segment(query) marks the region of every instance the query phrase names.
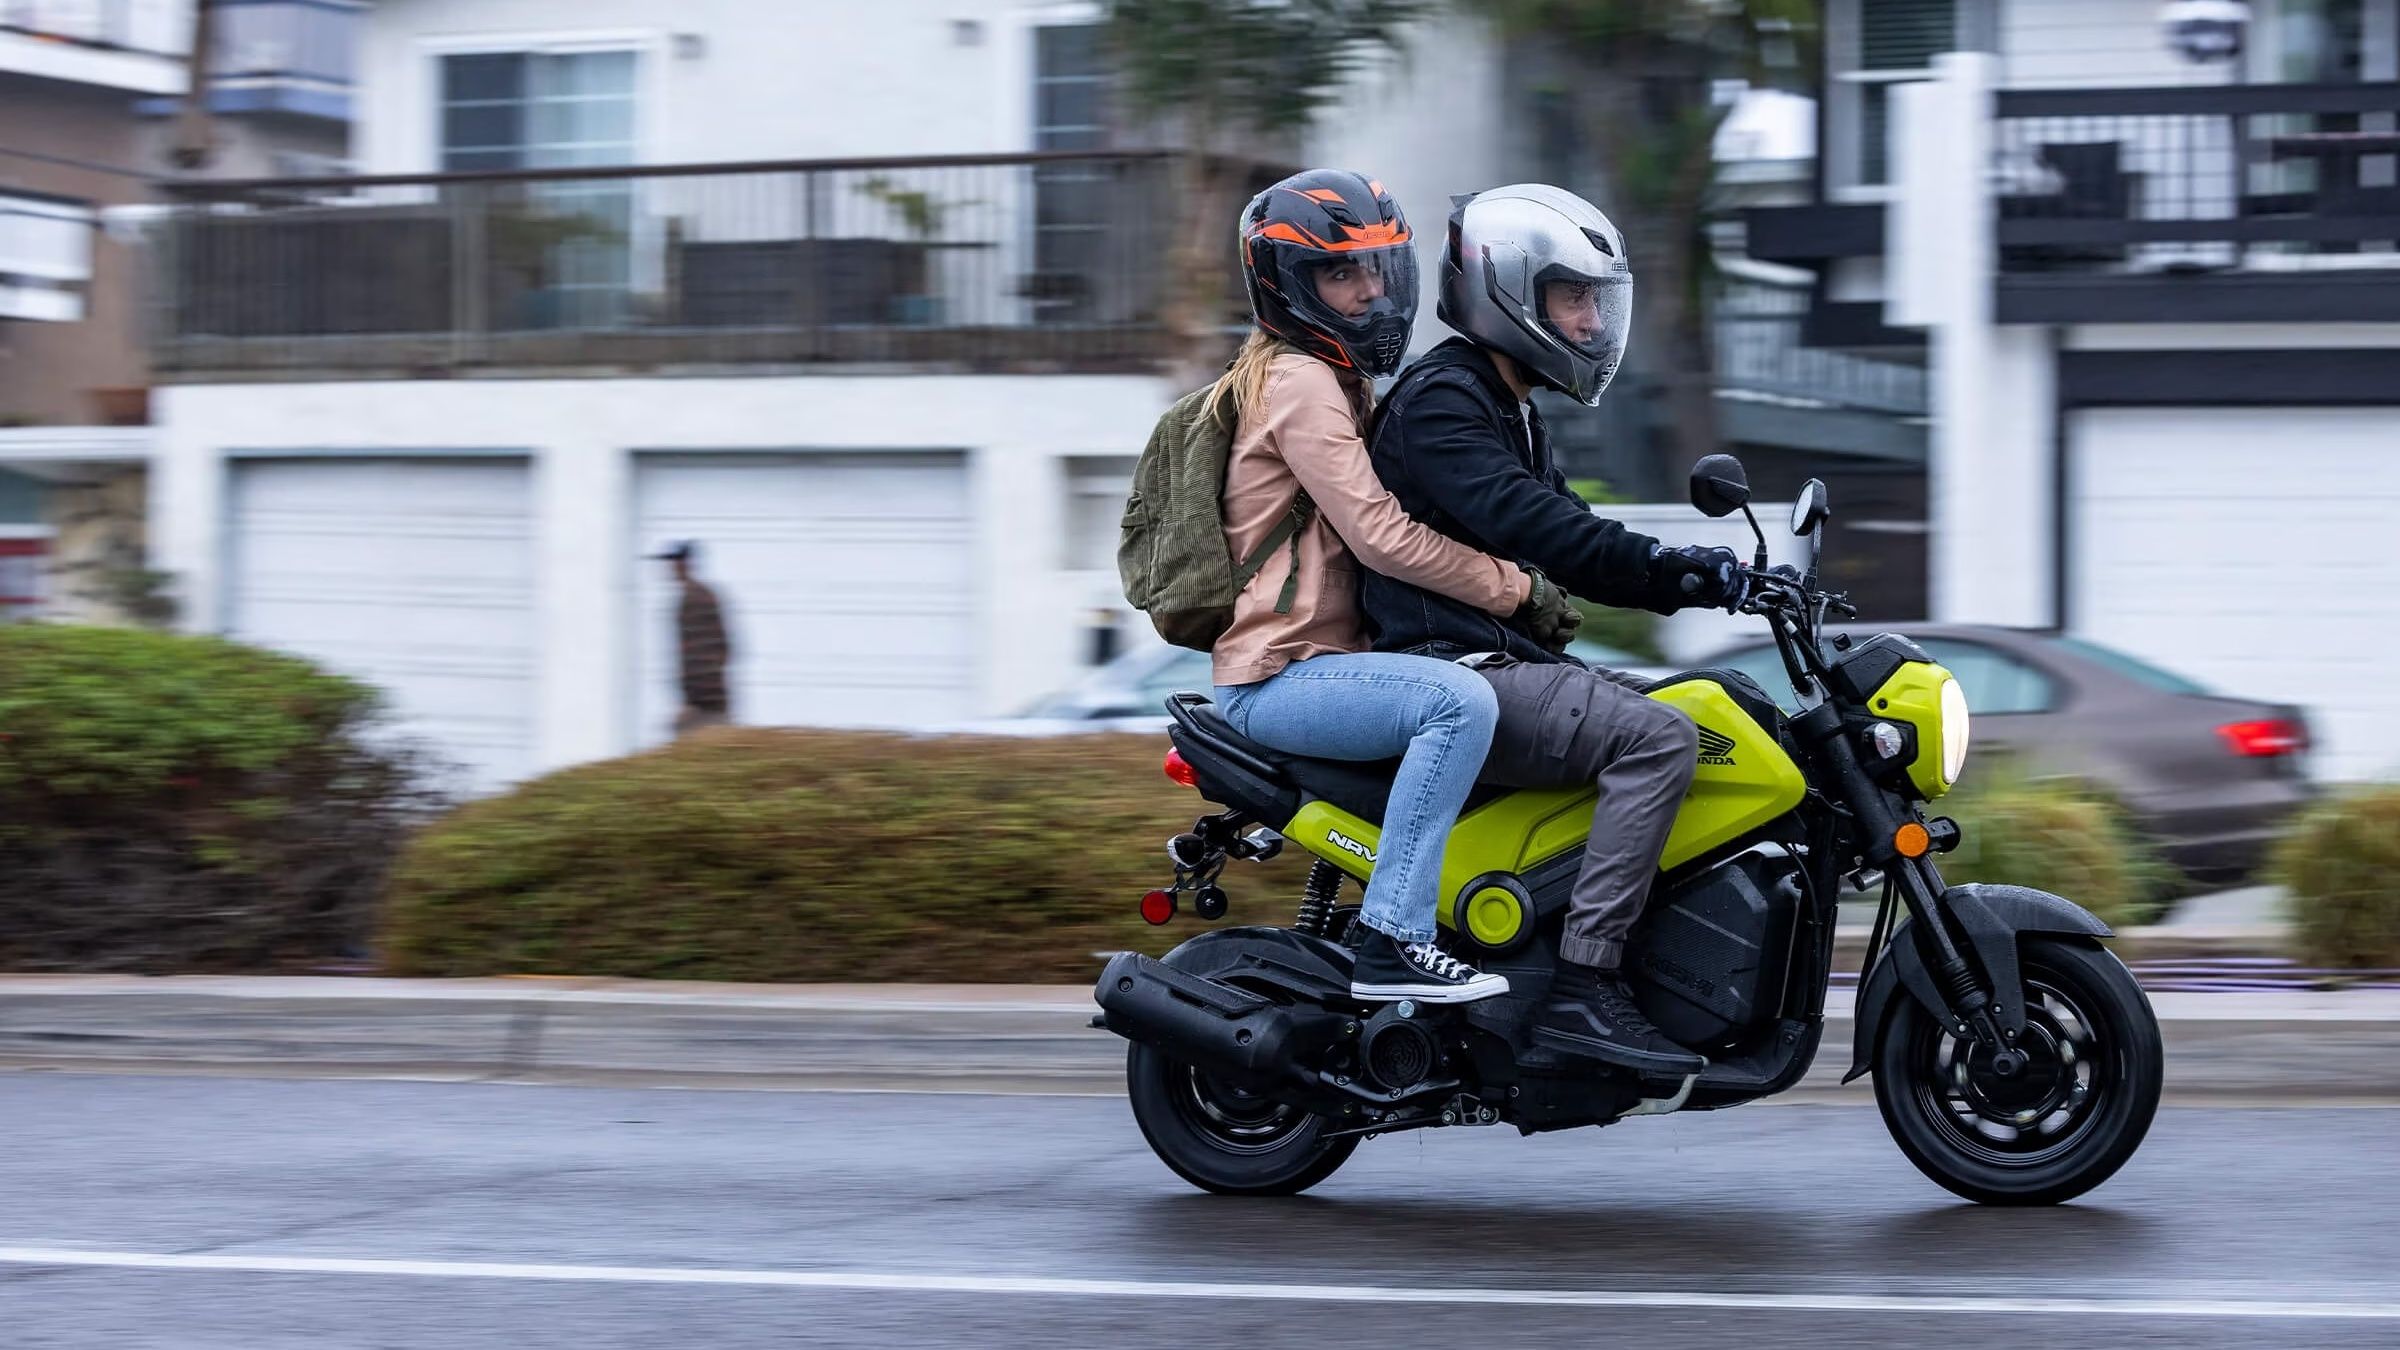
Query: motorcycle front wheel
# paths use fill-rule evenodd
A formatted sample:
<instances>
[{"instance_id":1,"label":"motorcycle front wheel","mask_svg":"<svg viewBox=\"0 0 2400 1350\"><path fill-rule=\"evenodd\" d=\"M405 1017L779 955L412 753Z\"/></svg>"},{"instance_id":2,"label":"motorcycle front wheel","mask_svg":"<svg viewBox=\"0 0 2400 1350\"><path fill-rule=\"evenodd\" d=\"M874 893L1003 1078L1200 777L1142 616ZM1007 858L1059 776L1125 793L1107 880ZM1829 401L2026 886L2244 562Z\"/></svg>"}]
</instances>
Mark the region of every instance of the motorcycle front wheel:
<instances>
[{"instance_id":1,"label":"motorcycle front wheel","mask_svg":"<svg viewBox=\"0 0 2400 1350\"><path fill-rule=\"evenodd\" d=\"M1359 1143L1358 1137L1322 1138L1327 1125L1322 1117L1248 1092L1214 1078L1151 1047L1135 1043L1128 1048L1127 1075L1129 1096L1136 1122L1153 1151L1175 1173L1201 1189L1225 1195L1276 1196L1299 1194L1322 1181L1347 1161Z\"/></svg>"},{"instance_id":2,"label":"motorcycle front wheel","mask_svg":"<svg viewBox=\"0 0 2400 1350\"><path fill-rule=\"evenodd\" d=\"M2105 1182L2134 1154L2154 1118L2163 1082L2163 1049L2155 1015L2132 973L2111 953L2095 945L2028 937L2020 953L2027 1024L2018 1045L2027 1058L2021 1071L2005 1075L1995 1071L1991 1053L1953 1034L1912 998L1899 998L1876 1045L1874 1087L1884 1121L1903 1152L1927 1177L1966 1199L1991 1205L2048 1205L2070 1200Z\"/></svg>"}]
</instances>

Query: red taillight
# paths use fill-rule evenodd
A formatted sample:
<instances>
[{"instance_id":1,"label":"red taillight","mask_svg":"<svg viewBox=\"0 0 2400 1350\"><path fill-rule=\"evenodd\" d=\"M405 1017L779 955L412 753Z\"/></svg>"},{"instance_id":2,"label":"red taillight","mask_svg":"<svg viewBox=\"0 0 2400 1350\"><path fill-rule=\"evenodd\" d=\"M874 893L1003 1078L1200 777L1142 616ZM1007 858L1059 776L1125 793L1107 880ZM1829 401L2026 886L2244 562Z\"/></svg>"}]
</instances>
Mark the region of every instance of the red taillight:
<instances>
[{"instance_id":1,"label":"red taillight","mask_svg":"<svg viewBox=\"0 0 2400 1350\"><path fill-rule=\"evenodd\" d=\"M2269 758L2298 753L2309 748L2305 727L2298 722L2286 719L2264 719L2224 724L2216 730L2235 753L2244 757Z\"/></svg>"},{"instance_id":2,"label":"red taillight","mask_svg":"<svg viewBox=\"0 0 2400 1350\"><path fill-rule=\"evenodd\" d=\"M1197 788L1197 773L1177 750L1171 750L1166 756L1163 767L1165 775L1172 781L1187 788Z\"/></svg>"},{"instance_id":3,"label":"red taillight","mask_svg":"<svg viewBox=\"0 0 2400 1350\"><path fill-rule=\"evenodd\" d=\"M1174 894L1168 891L1154 890L1143 896L1140 907L1141 916L1145 922L1154 926L1163 925L1172 920L1176 911L1176 900Z\"/></svg>"}]
</instances>

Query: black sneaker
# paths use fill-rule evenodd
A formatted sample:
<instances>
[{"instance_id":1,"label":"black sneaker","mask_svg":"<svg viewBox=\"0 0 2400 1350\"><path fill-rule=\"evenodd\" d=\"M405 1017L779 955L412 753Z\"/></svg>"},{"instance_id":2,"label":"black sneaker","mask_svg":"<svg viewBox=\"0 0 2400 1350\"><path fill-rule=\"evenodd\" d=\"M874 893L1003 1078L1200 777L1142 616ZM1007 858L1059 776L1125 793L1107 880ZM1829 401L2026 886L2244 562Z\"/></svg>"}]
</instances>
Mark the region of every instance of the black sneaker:
<instances>
[{"instance_id":1,"label":"black sneaker","mask_svg":"<svg viewBox=\"0 0 2400 1350\"><path fill-rule=\"evenodd\" d=\"M1481 972L1441 951L1431 943L1403 943L1377 930L1366 929L1354 966L1350 994L1361 1001L1411 1000L1440 1004L1471 1002L1506 993L1509 987L1506 977Z\"/></svg>"},{"instance_id":2,"label":"black sneaker","mask_svg":"<svg viewBox=\"0 0 2400 1350\"><path fill-rule=\"evenodd\" d=\"M1546 1003L1537 1015L1532 1034L1537 1043L1560 1052L1592 1058L1647 1073L1669 1076L1697 1074L1706 1067L1707 1060L1670 1040L1642 1013L1618 974L1561 964Z\"/></svg>"}]
</instances>

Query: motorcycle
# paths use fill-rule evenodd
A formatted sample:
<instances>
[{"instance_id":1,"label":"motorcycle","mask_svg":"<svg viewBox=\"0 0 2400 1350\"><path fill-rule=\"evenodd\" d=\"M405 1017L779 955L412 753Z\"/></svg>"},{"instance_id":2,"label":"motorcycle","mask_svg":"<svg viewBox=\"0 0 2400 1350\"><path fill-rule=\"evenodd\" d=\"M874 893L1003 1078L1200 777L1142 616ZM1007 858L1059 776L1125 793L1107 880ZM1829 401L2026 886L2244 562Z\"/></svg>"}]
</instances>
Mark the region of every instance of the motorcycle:
<instances>
[{"instance_id":1,"label":"motorcycle","mask_svg":"<svg viewBox=\"0 0 2400 1350\"><path fill-rule=\"evenodd\" d=\"M1692 503L1712 518L1743 512L1759 542L1740 612L1768 623L1800 701L1793 716L1735 670L1692 670L1647 691L1686 713L1698 728L1698 771L1666 844L1649 905L1628 946L1626 973L1639 1005L1667 1035L1708 1058L1702 1073L1668 1079L1533 1048L1527 1030L1552 978L1565 908L1596 804L1593 789L1476 790L1451 831L1441 872L1441 945L1510 982L1505 996L1459 1005L1360 1002L1349 995L1356 904L1343 901L1341 883L1369 878L1394 765L1298 758L1246 740L1198 693L1173 695L1167 775L1222 808L1168 843L1175 881L1142 899L1144 918L1163 925L1187 895L1204 920L1225 916L1224 867L1296 846L1314 859L1290 924L1211 928L1157 958L1121 952L1101 972L1094 1023L1126 1038L1129 1099L1143 1136L1166 1166L1199 1188L1232 1195L1292 1195L1325 1180L1367 1139L1411 1130L1512 1125L1524 1134L1741 1105L1793 1088L1819 1053L1843 882L1883 888L1856 997L1848 1083L1869 1073L1884 1122L1904 1155L1930 1179L1972 1201L2003 1205L2059 1204L2102 1184L2136 1152L2159 1105L2164 1057L2156 1018L2139 984L2102 942L2112 930L2071 900L2015 885L1944 883L1934 860L1960 843L1961 827L1924 809L1951 791L1967 761L1970 711L1954 677L1904 637L1823 638L1827 619L1855 616L1845 596L1822 587L1816 567L1771 569L1741 463L1719 454L1694 467ZM1829 494L1813 479L1794 503L1792 532L1821 545Z\"/></svg>"}]
</instances>

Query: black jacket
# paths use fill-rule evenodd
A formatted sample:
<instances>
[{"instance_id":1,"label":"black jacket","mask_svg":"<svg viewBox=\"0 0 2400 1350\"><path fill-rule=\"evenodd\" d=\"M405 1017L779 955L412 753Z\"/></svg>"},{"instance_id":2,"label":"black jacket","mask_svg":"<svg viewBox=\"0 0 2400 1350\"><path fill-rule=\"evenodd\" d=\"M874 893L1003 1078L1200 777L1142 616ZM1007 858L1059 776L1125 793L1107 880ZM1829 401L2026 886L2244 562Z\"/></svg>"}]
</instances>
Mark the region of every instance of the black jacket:
<instances>
[{"instance_id":1,"label":"black jacket","mask_svg":"<svg viewBox=\"0 0 2400 1350\"><path fill-rule=\"evenodd\" d=\"M1571 491L1553 459L1540 414L1517 402L1486 353L1465 339L1452 338L1406 369L1376 413L1367 439L1375 472L1412 518L1482 551L1538 569L1574 596L1610 605L1670 612L1679 606L1651 576L1653 539L1598 516ZM1376 649L1451 657L1474 651L1502 651L1526 661L1561 661L1513 627L1467 604L1367 570L1362 575L1362 602Z\"/></svg>"}]
</instances>

